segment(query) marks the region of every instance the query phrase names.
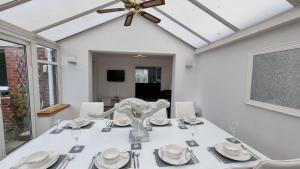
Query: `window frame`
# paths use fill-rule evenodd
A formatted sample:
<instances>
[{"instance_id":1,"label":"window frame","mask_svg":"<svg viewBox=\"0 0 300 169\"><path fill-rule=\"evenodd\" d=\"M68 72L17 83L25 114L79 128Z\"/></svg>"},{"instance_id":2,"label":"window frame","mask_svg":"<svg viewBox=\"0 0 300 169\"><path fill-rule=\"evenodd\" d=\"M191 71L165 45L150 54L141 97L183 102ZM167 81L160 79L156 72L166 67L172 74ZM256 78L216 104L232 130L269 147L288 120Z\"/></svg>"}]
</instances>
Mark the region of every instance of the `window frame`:
<instances>
[{"instance_id":1,"label":"window frame","mask_svg":"<svg viewBox=\"0 0 300 169\"><path fill-rule=\"evenodd\" d=\"M36 87L37 85L35 92L36 98L35 103L36 101L36 106L37 110L36 113L44 109L41 108L40 95L40 90L38 66L40 64L54 65L57 66L57 81L58 103L56 104L60 104L62 99L61 94L61 63L61 58L59 57L59 53L60 53L58 48L52 46L50 47L47 45L39 43L34 43L36 44L32 44L32 52L34 53L33 57L34 64L33 62L34 70L35 70L34 73L35 78L34 81ZM37 52L37 47L39 47L40 46L56 50L56 61L51 61L38 59Z\"/></svg>"}]
</instances>

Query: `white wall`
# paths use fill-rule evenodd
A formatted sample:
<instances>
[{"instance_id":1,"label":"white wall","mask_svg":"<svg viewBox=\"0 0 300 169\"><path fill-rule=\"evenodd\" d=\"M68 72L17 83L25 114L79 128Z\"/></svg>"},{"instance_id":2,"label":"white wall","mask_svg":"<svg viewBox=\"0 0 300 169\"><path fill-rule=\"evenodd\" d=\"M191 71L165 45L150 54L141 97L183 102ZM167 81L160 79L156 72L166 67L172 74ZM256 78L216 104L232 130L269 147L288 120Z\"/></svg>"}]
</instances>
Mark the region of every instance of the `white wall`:
<instances>
[{"instance_id":1,"label":"white wall","mask_svg":"<svg viewBox=\"0 0 300 169\"><path fill-rule=\"evenodd\" d=\"M135 58L131 57L135 54L129 54L129 56L122 54L107 55L100 53L95 53L93 56L93 86L94 90L93 92L94 100L98 101L104 97L112 97L117 96L122 98L135 97L135 68L138 66L162 67L161 78L162 78L161 85L161 90L170 90L172 81L172 70L173 56L151 56L147 55L147 58ZM125 82L108 82L106 78L107 70L114 70L112 69L121 70L125 70Z\"/></svg>"},{"instance_id":2,"label":"white wall","mask_svg":"<svg viewBox=\"0 0 300 169\"><path fill-rule=\"evenodd\" d=\"M300 118L251 106L244 104L246 89L248 58L248 52L270 46L274 46L285 43L298 40L300 39L300 22L280 28L271 32L261 34L250 39L241 41L228 46L224 47L202 54L198 58L198 103L202 107L204 115L210 120L222 128L227 129L229 122L233 120L239 122L238 136L247 143L256 148L268 156L275 159L279 159L300 158Z\"/></svg>"},{"instance_id":3,"label":"white wall","mask_svg":"<svg viewBox=\"0 0 300 169\"><path fill-rule=\"evenodd\" d=\"M176 54L173 65L174 69L173 74L172 90L176 92L172 96L174 101L183 101L193 99L194 91L190 89L196 88L193 82L194 69L186 69L185 66L186 59L194 57L194 49L171 35L157 26L138 16L134 18L132 26L128 27L123 27L125 17L88 31L68 39L59 42L62 56L62 72L63 102L72 104L71 111L78 113L81 102L85 101L92 100L92 61L89 50L100 51L134 52L171 54L169 53ZM78 65L71 65L67 63L67 58L70 56L76 56L78 59Z\"/></svg>"}]
</instances>

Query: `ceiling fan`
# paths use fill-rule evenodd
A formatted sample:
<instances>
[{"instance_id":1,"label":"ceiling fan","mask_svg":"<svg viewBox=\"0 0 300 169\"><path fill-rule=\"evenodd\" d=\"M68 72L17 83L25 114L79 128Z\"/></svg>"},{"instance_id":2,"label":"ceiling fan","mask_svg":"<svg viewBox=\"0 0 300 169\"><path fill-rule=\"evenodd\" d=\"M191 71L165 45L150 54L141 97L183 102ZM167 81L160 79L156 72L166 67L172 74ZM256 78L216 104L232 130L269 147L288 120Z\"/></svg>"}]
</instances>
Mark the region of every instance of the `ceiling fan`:
<instances>
[{"instance_id":1,"label":"ceiling fan","mask_svg":"<svg viewBox=\"0 0 300 169\"><path fill-rule=\"evenodd\" d=\"M142 10L144 9L152 7L164 5L165 4L165 0L151 0L144 2L140 2L140 0L121 0L124 2L125 6L125 8L121 8L105 9L98 10L96 11L100 14L114 12L129 10L125 21L124 26L130 26L132 22L134 14L140 14L141 16L154 23L157 24L161 21L160 19Z\"/></svg>"}]
</instances>

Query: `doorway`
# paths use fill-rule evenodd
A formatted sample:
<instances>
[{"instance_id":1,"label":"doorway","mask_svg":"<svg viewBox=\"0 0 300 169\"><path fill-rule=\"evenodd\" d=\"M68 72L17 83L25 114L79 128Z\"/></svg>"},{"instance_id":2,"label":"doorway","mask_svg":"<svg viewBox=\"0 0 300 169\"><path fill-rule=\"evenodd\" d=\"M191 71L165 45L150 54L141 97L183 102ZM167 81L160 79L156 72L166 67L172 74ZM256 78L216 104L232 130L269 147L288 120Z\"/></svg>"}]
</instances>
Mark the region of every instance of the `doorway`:
<instances>
[{"instance_id":1,"label":"doorway","mask_svg":"<svg viewBox=\"0 0 300 169\"><path fill-rule=\"evenodd\" d=\"M1 121L0 126L3 130L1 140L4 136L4 143L1 148L4 146L4 155L8 154L19 147L32 139L32 126L31 117L30 98L29 89L28 72L27 65L26 46L15 43L9 42L4 40L0 40L0 83L1 105L1 114L0 119Z\"/></svg>"}]
</instances>

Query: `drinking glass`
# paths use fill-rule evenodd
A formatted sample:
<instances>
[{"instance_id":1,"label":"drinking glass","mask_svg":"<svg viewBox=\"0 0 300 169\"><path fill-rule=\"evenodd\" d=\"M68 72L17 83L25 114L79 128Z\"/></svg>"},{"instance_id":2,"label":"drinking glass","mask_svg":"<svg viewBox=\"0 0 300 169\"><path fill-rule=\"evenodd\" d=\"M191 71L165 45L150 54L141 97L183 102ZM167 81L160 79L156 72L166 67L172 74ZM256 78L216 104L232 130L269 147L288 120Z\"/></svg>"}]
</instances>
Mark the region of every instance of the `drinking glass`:
<instances>
[{"instance_id":1,"label":"drinking glass","mask_svg":"<svg viewBox=\"0 0 300 169\"><path fill-rule=\"evenodd\" d=\"M59 129L58 130L59 126L59 125L62 120L60 118L56 118L54 122L55 124L55 131L58 131Z\"/></svg>"},{"instance_id":2,"label":"drinking glass","mask_svg":"<svg viewBox=\"0 0 300 169\"><path fill-rule=\"evenodd\" d=\"M189 123L190 127L190 131L192 138L193 141L194 139L195 134L196 136L197 129L197 125L194 121L190 120Z\"/></svg>"},{"instance_id":3,"label":"drinking glass","mask_svg":"<svg viewBox=\"0 0 300 169\"><path fill-rule=\"evenodd\" d=\"M235 121L231 121L229 125L229 129L233 137L236 138L237 134L236 136L237 133L237 130L239 125L238 122Z\"/></svg>"},{"instance_id":4,"label":"drinking glass","mask_svg":"<svg viewBox=\"0 0 300 169\"><path fill-rule=\"evenodd\" d=\"M78 140L81 134L81 129L79 128L72 128L71 131L72 138L75 140L76 144L74 149L77 150L79 149L78 142Z\"/></svg>"}]
</instances>

